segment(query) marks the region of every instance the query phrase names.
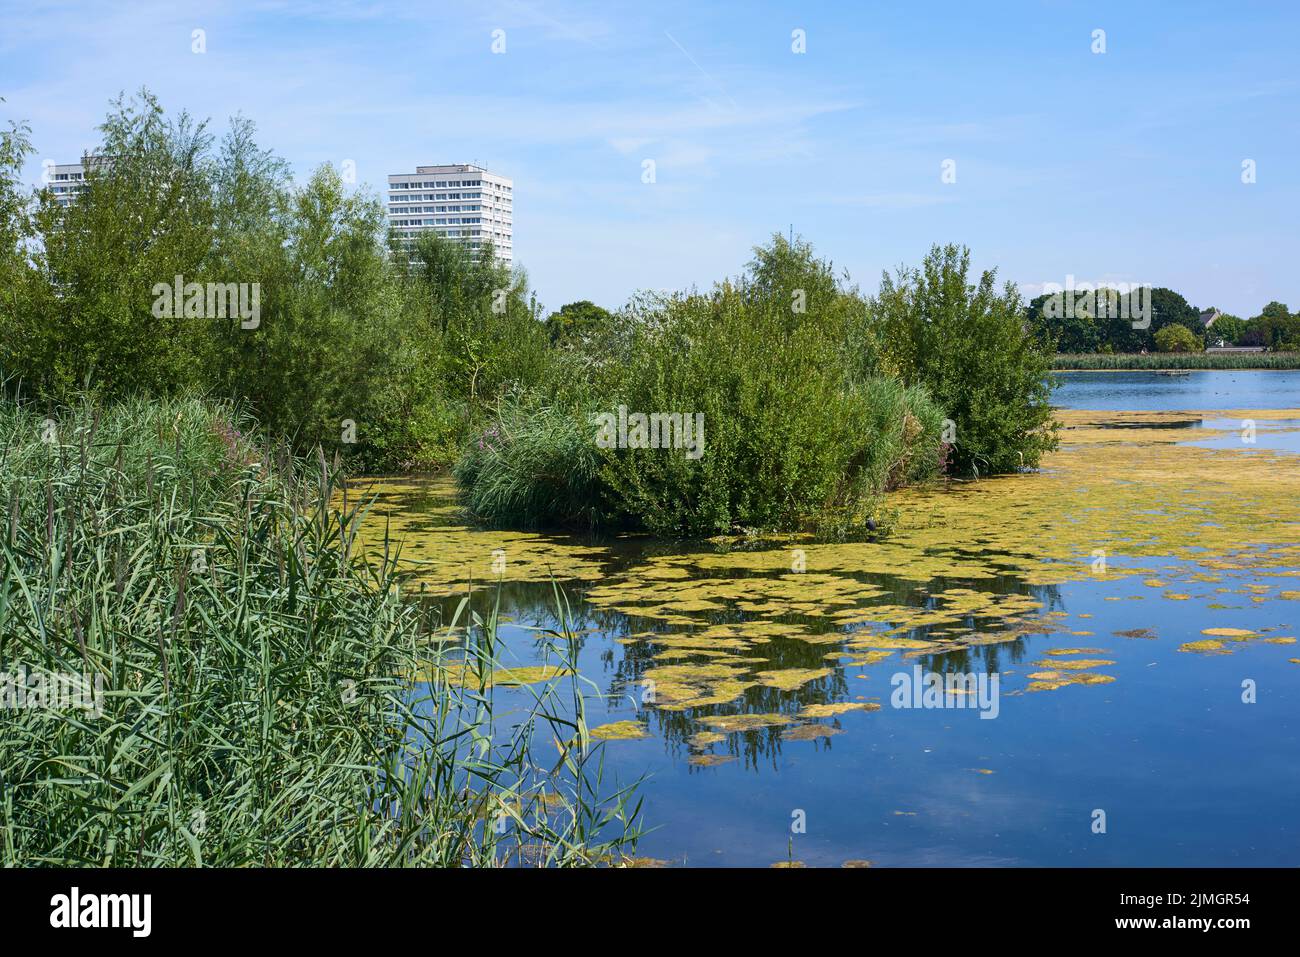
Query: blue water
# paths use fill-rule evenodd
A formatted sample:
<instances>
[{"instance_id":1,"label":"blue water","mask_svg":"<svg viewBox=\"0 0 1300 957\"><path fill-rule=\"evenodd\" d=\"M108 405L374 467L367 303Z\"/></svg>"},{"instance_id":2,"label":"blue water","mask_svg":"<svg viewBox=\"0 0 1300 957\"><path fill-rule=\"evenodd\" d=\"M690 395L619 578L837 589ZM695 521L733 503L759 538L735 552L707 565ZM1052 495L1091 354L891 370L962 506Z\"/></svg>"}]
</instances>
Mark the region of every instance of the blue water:
<instances>
[{"instance_id":1,"label":"blue water","mask_svg":"<svg viewBox=\"0 0 1300 957\"><path fill-rule=\"evenodd\" d=\"M1097 578L1047 587L1030 585L1016 577L928 583L930 594L955 587L1033 596L1067 628L1092 632L1087 636L1026 634L1011 642L905 659L901 651L870 665L835 664L824 657L838 646L782 636L737 652L762 669L835 667L831 674L789 692L753 686L728 703L673 712L640 702L640 677L662 649L645 633L682 634L748 617L736 604L694 614L691 626L630 617L585 603L582 583L569 582L582 675L596 685L587 694L588 724L641 720L650 737L604 743L605 791L640 779L645 824L651 828L638 853L686 866L766 866L791 857L813 867L865 859L877 866L1300 866L1300 664L1300 646L1237 641L1228 655L1179 652L1180 643L1203 640L1206 626L1247 628L1262 637L1300 636L1300 603L1279 593L1300 587L1300 579L1221 569L1218 583L1196 581L1197 566L1174 558L1109 556L1112 566L1137 565L1190 597L1172 602L1138 576ZM1105 410L1300 409L1300 372L1205 372L1177 378L1141 373L1064 374L1054 402L1067 408ZM691 764L689 739L710 715L797 713L810 702L874 702L882 707L821 720L844 733L812 740L784 740L780 728L734 732L704 750L734 760L711 766ZM937 672L998 673L1002 682L997 719L982 719L976 708L895 708L891 699L893 676L919 665ZM541 629L556 627L550 586L516 583L500 591L507 664L541 663ZM1188 443L1255 452L1294 450L1300 413L1294 419L1258 421L1255 444L1242 443L1237 417L1206 416L1188 428ZM1097 669L1115 682L1032 692L1026 687L1048 648L1098 649L1083 656L1115 662ZM918 582L863 574L862 581L887 591L860 604L927 604ZM612 544L606 582L638 566L638 548L673 552L673 545ZM532 692L500 688L497 700L524 709ZM756 572L708 568L707 576L744 578ZM980 632L997 631L998 623L980 619L964 623ZM1151 629L1154 638L1116 635L1132 629ZM1255 702L1243 702L1243 685L1254 686ZM779 619L804 628L809 619L791 616ZM1098 811L1105 814L1105 833L1095 832ZM1277 494L1295 496L1300 481ZM478 595L481 610L496 596ZM543 735L541 753L555 753ZM919 628L908 637L934 638Z\"/></svg>"},{"instance_id":2,"label":"blue water","mask_svg":"<svg viewBox=\"0 0 1300 957\"><path fill-rule=\"evenodd\" d=\"M1184 444L1201 448L1300 453L1300 419L1265 419L1205 417L1200 421L1200 428L1221 430L1221 434L1208 438L1189 441Z\"/></svg>"},{"instance_id":3,"label":"blue water","mask_svg":"<svg viewBox=\"0 0 1300 957\"><path fill-rule=\"evenodd\" d=\"M1152 372L1056 372L1059 383L1052 396L1053 404L1066 409L1110 411L1129 410L1169 411L1243 409L1300 409L1300 371L1214 371L1191 371L1185 376L1162 376Z\"/></svg>"},{"instance_id":4,"label":"blue water","mask_svg":"<svg viewBox=\"0 0 1300 957\"><path fill-rule=\"evenodd\" d=\"M693 866L767 866L788 856L812 866L840 866L845 860L868 859L878 866L1084 865L1093 866L1294 866L1300 863L1300 667L1285 662L1295 649L1246 642L1230 658L1177 652L1180 643L1204 638L1207 602L1224 597L1205 584L1186 602L1169 602L1132 580L1075 583L1034 591L1053 610L1094 616L1071 623L1095 632L1092 637L1030 635L1011 645L997 645L993 660L962 662L961 669L1000 671L1002 684L998 717L987 721L974 709L896 709L891 706L891 676L917 662L897 659L862 668L849 666L794 693L752 688L738 704L701 713L796 711L805 701L875 699L884 705L877 713L849 712L826 722L845 733L812 741L782 741L777 729L733 734L711 750L736 760L713 767L691 766L684 736L701 729L689 715L636 706L636 676L650 664L645 648L613 642L647 624L599 613L581 616L574 626L595 629L583 639L579 667L606 695L588 697L588 723L643 719L652 737L604 744L607 784L627 784L644 775L645 819L654 829L639 845L640 854ZM1047 648L1101 647L1115 684L1025 693L1025 677ZM1215 625L1293 633L1300 629L1300 604L1282 619L1241 598L1214 616ZM521 619L503 630L509 646L526 662L535 660L537 633L517 624L554 625L544 598L515 605ZM760 654L787 667L817 667L826 648L791 639ZM1116 637L1113 631L1152 627L1155 639ZM1258 682L1258 703L1242 703L1242 680ZM927 669L944 670L943 655L918 659ZM1091 830L1096 810L1106 812L1106 834ZM792 817L804 812L806 832L791 835ZM1181 565L1147 558L1143 566ZM1117 593L1143 600L1106 601ZM1236 588L1252 578L1220 582ZM510 691L522 708L526 694Z\"/></svg>"}]
</instances>

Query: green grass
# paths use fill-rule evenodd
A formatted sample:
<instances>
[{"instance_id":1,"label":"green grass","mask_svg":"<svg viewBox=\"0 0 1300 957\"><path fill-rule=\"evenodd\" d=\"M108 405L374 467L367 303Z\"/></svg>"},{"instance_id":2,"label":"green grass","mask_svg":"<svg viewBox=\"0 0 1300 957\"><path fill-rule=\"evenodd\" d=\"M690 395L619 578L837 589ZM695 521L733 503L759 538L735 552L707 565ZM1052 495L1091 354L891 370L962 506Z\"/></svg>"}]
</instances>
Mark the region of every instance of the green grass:
<instances>
[{"instance_id":1,"label":"green grass","mask_svg":"<svg viewBox=\"0 0 1300 957\"><path fill-rule=\"evenodd\" d=\"M596 428L586 407L564 408L509 399L500 403L496 417L466 447L454 470L468 512L480 523L503 527L595 527L606 520L598 474L601 460L595 442Z\"/></svg>"},{"instance_id":2,"label":"green grass","mask_svg":"<svg viewBox=\"0 0 1300 957\"><path fill-rule=\"evenodd\" d=\"M1155 370L1248 369L1285 370L1300 369L1300 352L1254 353L1249 354L1199 353L1107 354L1059 354L1054 357L1053 366L1054 370Z\"/></svg>"},{"instance_id":3,"label":"green grass","mask_svg":"<svg viewBox=\"0 0 1300 957\"><path fill-rule=\"evenodd\" d=\"M602 750L589 744L579 677L540 686L502 734L491 676L498 657L495 612L438 623L403 595L395 544L387 541L380 560L357 562L353 538L365 507L337 496L339 476L329 463L297 461L281 447L263 445L234 410L193 400L127 402L105 410L86 402L45 415L0 401L0 672L39 671L101 677L103 711L30 708L0 712L0 864L7 866L299 866L583 864L616 862L635 841L639 808L628 789L604 794ZM573 662L576 644L567 627L543 637L555 664ZM480 677L466 686L446 679L458 670ZM546 744L545 766L533 754L534 738Z\"/></svg>"}]
</instances>

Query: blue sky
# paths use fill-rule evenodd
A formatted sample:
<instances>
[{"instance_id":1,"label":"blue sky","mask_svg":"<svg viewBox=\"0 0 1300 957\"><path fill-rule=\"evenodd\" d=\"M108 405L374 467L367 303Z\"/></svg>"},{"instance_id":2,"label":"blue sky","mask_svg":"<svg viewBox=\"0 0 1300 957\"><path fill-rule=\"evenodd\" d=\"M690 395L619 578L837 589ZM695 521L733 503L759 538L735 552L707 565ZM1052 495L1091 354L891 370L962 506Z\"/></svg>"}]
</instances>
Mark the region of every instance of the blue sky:
<instances>
[{"instance_id":1,"label":"blue sky","mask_svg":"<svg viewBox=\"0 0 1300 957\"><path fill-rule=\"evenodd\" d=\"M1045 282L1128 281L1171 286L1195 304L1251 316L1273 298L1300 309L1300 69L1300 3L923 2L475 2L48 3L2 0L0 9L0 119L29 121L37 151L27 173L36 183L42 160L73 161L91 146L111 96L147 85L170 111L185 108L224 130L228 116L241 111L258 123L260 141L287 158L300 178L322 163L356 162L359 188L381 192L386 175L426 163L476 161L515 180L515 253L548 309L582 297L616 308L638 289L703 287L742 268L753 245L792 227L866 289L875 290L881 270L919 261L932 242L967 243L976 263L1033 292ZM206 30L207 53L191 53L191 30ZM806 54L791 51L795 29L806 31ZM942 163L955 160L956 183L941 182ZM1242 183L1242 162L1256 162L1256 183ZM492 53L493 30L505 30L505 53ZM641 182L645 159L655 160L656 182ZM1097 29L1105 30L1106 53L1091 52Z\"/></svg>"}]
</instances>

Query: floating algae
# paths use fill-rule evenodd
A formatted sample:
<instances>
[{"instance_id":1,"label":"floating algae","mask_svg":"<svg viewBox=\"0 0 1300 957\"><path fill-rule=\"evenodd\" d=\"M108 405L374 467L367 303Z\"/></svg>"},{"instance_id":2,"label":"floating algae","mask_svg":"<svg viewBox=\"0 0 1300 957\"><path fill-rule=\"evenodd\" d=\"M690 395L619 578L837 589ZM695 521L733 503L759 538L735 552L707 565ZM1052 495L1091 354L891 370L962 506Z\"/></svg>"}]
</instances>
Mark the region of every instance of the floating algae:
<instances>
[{"instance_id":1,"label":"floating algae","mask_svg":"<svg viewBox=\"0 0 1300 957\"><path fill-rule=\"evenodd\" d=\"M1237 451L1179 445L1179 422L1197 413L1059 412L1065 445L1044 458L1040 472L897 491L888 500L897 517L892 535L880 542L826 543L796 534L743 546L734 539L665 550L631 539L597 544L567 536L479 530L467 526L446 478L350 483L351 499L376 498L362 526L358 552L383 555L386 535L401 546L399 566L410 578L405 591L435 598L515 584L548 584L553 578L578 591L601 636L614 629L626 662L636 662L626 680L644 685L646 706L672 713L716 706L767 711L788 707L800 722L842 714L841 705L798 705L803 701L843 694L837 683L889 660L955 656L992 659L1009 643L1003 658L1015 663L1038 635L1090 636L1066 621L1092 617L1044 607L1044 587L1079 581L1128 583L1124 594L1101 594L1106 601L1140 600L1138 582L1174 601L1204 603L1210 585L1249 608L1275 600L1300 600L1299 496L1277 494L1295 485L1295 459L1266 451L1251 454L1248 466ZM1089 670L1111 662L1104 647L1041 649L1027 691L1115 681ZM540 682L565 672L506 668L489 680L504 685ZM1206 629L1205 638L1289 644L1289 640L1243 629ZM701 736L779 726L763 719L734 727L707 725ZM1214 415L1269 420L1286 414L1234 409ZM1156 639L1152 627L1114 631L1117 637ZM1102 575L1092 565L1097 548L1110 556ZM678 721L686 741L699 717ZM1290 591L1260 580L1289 578ZM461 630L445 641L465 640Z\"/></svg>"},{"instance_id":2,"label":"floating algae","mask_svg":"<svg viewBox=\"0 0 1300 957\"><path fill-rule=\"evenodd\" d=\"M1035 666L1065 670L1084 670L1116 664L1115 660L1103 659L1058 659L1056 660L1046 660L1035 662Z\"/></svg>"},{"instance_id":3,"label":"floating algae","mask_svg":"<svg viewBox=\"0 0 1300 957\"><path fill-rule=\"evenodd\" d=\"M702 750L712 745L726 740L726 734L715 732L701 731L693 735L687 739L688 746L697 750Z\"/></svg>"},{"instance_id":4,"label":"floating algae","mask_svg":"<svg viewBox=\"0 0 1300 957\"><path fill-rule=\"evenodd\" d=\"M842 703L822 704L813 704L807 705L800 711L799 716L806 718L821 718L837 716L844 713L855 710L866 711L879 711L881 706L878 704L866 702L861 703L855 702L846 702Z\"/></svg>"},{"instance_id":5,"label":"floating algae","mask_svg":"<svg viewBox=\"0 0 1300 957\"><path fill-rule=\"evenodd\" d=\"M422 670L416 680L431 681L435 676L449 684L455 684L467 687L475 687L482 683L485 687L497 686L514 687L538 683L561 677L571 676L574 672L563 667L554 665L526 666L514 668L498 667L483 675L469 667L443 665L439 667L432 667Z\"/></svg>"},{"instance_id":6,"label":"floating algae","mask_svg":"<svg viewBox=\"0 0 1300 957\"><path fill-rule=\"evenodd\" d=\"M1183 643L1178 647L1178 651L1182 652L1205 653L1212 653L1221 652L1224 648L1224 641L1220 639L1206 639Z\"/></svg>"},{"instance_id":7,"label":"floating algae","mask_svg":"<svg viewBox=\"0 0 1300 957\"><path fill-rule=\"evenodd\" d=\"M455 499L455 484L448 478L363 479L349 480L349 499L354 502L371 503L357 541L364 555L383 556L386 538L404 548L399 561L414 585L424 584L433 594L452 595L471 587L484 587L500 580L512 582L546 582L559 573L562 578L593 580L601 577L606 550L574 543L538 533L484 530L463 524ZM430 541L437 543L427 556L416 547Z\"/></svg>"},{"instance_id":8,"label":"floating algae","mask_svg":"<svg viewBox=\"0 0 1300 957\"><path fill-rule=\"evenodd\" d=\"M1167 555L1197 561L1206 568L1294 566L1300 551L1293 532L1300 510L1294 496L1277 496L1276 489L1294 480L1294 464L1284 456L1262 452L1244 469L1236 452L1179 446L1175 420L1162 413L1058 412L1069 446L1046 456L1036 476L1001 476L947 489L903 489L890 497L899 514L894 535L881 543L801 543L808 572L792 575L788 549L652 557L609 584L591 590L596 604L656 606L668 615L704 603L732 600L779 608L796 601L823 607L838 600L858 604L881 593L858 578L861 573L892 575L923 584L939 577L976 581L1011 572L1024 573L1033 584L1091 577L1086 557L1096 545L1120 540L1131 555ZM354 482L353 500L378 495L362 535L373 543L382 539L384 519L390 522L393 540L429 534L437 540L437 556L421 565L416 578L441 585L492 584L492 549L506 551L505 578L512 581L547 581L552 574L568 579L600 581L607 549L534 534L474 530L457 522L453 486L447 479ZM952 589L948 601L987 602L979 591ZM1285 411L1240 410L1241 417L1262 420L1286 416ZM1277 545L1267 553L1247 554L1242 543ZM714 569L728 576L696 581L695 575ZM730 576L742 568L759 574L742 580ZM1109 576L1131 574L1112 566ZM995 552L981 561L970 556Z\"/></svg>"},{"instance_id":9,"label":"floating algae","mask_svg":"<svg viewBox=\"0 0 1300 957\"><path fill-rule=\"evenodd\" d=\"M726 704L739 696L754 683L743 678L748 672L743 668L728 663L666 665L649 669L644 672L642 678L653 691L653 705L664 710L679 710L713 704Z\"/></svg>"},{"instance_id":10,"label":"floating algae","mask_svg":"<svg viewBox=\"0 0 1300 957\"><path fill-rule=\"evenodd\" d=\"M789 724L794 721L791 717L779 714L739 714L735 715L719 715L709 716L702 719L704 723L723 732L733 732L748 731Z\"/></svg>"},{"instance_id":11,"label":"floating algae","mask_svg":"<svg viewBox=\"0 0 1300 957\"><path fill-rule=\"evenodd\" d=\"M1029 691L1041 691L1054 690L1073 685L1093 685L1110 683L1116 680L1111 676L1087 671L1065 673L1057 672L1039 673L1028 676L1034 679L1025 688Z\"/></svg>"},{"instance_id":12,"label":"floating algae","mask_svg":"<svg viewBox=\"0 0 1300 957\"><path fill-rule=\"evenodd\" d=\"M829 668L813 669L786 668L779 670L758 672L755 676L757 683L763 686L788 691L792 691L810 682L830 675L833 671Z\"/></svg>"},{"instance_id":13,"label":"floating algae","mask_svg":"<svg viewBox=\"0 0 1300 957\"><path fill-rule=\"evenodd\" d=\"M606 724L591 728L589 733L591 737L600 740L624 740L646 738L651 736L642 723L634 720L624 720Z\"/></svg>"}]
</instances>

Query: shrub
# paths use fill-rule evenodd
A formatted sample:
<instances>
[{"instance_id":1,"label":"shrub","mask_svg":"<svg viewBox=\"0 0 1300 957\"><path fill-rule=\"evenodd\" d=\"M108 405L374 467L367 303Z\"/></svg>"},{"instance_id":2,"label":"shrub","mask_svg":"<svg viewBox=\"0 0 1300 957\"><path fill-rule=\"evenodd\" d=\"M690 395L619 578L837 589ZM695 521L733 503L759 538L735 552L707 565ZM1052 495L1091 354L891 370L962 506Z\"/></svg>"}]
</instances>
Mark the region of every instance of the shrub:
<instances>
[{"instance_id":1,"label":"shrub","mask_svg":"<svg viewBox=\"0 0 1300 957\"><path fill-rule=\"evenodd\" d=\"M760 252L745 282L719 285L711 292L667 299L645 321L608 411L621 404L633 411L703 414L703 455L694 460L678 449L610 449L601 473L615 505L629 521L661 535L708 535L744 528L767 529L833 525L850 528L870 516L876 495L888 485L935 474L941 415L924 394L861 375L870 364L847 345L861 328L862 303L836 286L826 265L811 259L805 248L776 245Z\"/></svg>"},{"instance_id":2,"label":"shrub","mask_svg":"<svg viewBox=\"0 0 1300 957\"><path fill-rule=\"evenodd\" d=\"M885 367L908 385L924 385L955 426L956 441L951 451L955 474L1001 473L1038 465L1041 455L1056 446L1056 427L1050 405L1052 347L1026 327L1019 294L1010 283L998 294L993 270L983 273L977 283L969 283L969 249L934 246L919 269L900 269L894 279L886 274L872 308L883 343Z\"/></svg>"},{"instance_id":3,"label":"shrub","mask_svg":"<svg viewBox=\"0 0 1300 957\"><path fill-rule=\"evenodd\" d=\"M664 536L704 536L746 529L814 528L839 537L859 533L886 489L935 476L940 472L942 413L925 390L876 375L875 341L862 299L836 281L830 265L813 257L810 247L779 238L757 251L745 277L707 292L667 297L643 296L601 326L593 342L575 342L562 359L576 384L555 383L546 403L505 403L485 433L471 441L455 471L468 507L481 520L496 524L583 524L639 528ZM612 447L597 441L601 414L635 423L636 415L675 415L674 426L704 422L698 456L685 447Z\"/></svg>"}]
</instances>

